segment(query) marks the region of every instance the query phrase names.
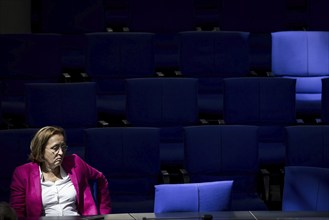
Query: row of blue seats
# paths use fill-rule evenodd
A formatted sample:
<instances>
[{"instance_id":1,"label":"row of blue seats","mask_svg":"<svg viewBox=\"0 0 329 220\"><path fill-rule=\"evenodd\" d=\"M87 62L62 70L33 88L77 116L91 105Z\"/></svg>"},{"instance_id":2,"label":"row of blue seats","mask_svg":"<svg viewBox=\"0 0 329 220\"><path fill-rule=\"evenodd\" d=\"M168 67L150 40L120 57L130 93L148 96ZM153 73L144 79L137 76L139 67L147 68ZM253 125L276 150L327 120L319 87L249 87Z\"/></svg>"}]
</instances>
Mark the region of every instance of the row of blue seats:
<instances>
[{"instance_id":1,"label":"row of blue seats","mask_svg":"<svg viewBox=\"0 0 329 220\"><path fill-rule=\"evenodd\" d=\"M124 111L124 104L121 99L125 94L125 78L150 77L156 75L155 60L159 59L163 62L178 62L181 76L199 78L199 87L198 91L200 112L204 115L209 115L219 118L223 113L222 103L216 100L222 99L223 86L222 79L228 77L238 77L250 75L250 62L253 56L250 52L250 34L246 32L184 32L176 35L180 49L172 53L155 55L154 48L154 35L150 33L93 33L84 35L86 42L82 45L88 49L81 54L68 54L61 51L61 35L1 35L1 42L4 49L1 53L2 60L0 70L4 94L3 108L5 113L12 113L22 112L22 108L15 108L14 101L23 101L24 84L28 82L58 82L65 62L72 64L77 60L84 60L83 76L81 80L89 80L97 82L97 90L99 110L105 114L122 116ZM293 32L276 32L271 34L271 76L296 79L297 115L319 117L320 111L321 87L321 79L329 76L328 70L329 38L328 32L291 31ZM66 80L69 80L69 74L64 74ZM262 60L265 57L259 54Z\"/></svg>"},{"instance_id":2,"label":"row of blue seats","mask_svg":"<svg viewBox=\"0 0 329 220\"><path fill-rule=\"evenodd\" d=\"M158 128L146 127L123 128L114 127L110 128L97 128L81 129L81 134L78 138L83 140L85 149L84 157L86 161L104 173L108 179L112 198L113 212L153 212L154 185L164 183L164 178L160 162L160 132ZM184 170L183 175L185 183L193 183L226 180L234 180L232 192L232 205L231 210L267 210L266 205L259 192L263 192L261 181L257 181L260 170L258 152L258 134L259 130L257 126L239 125L210 125L206 126L192 126L184 127ZM285 166L306 166L328 168L329 164L329 126L289 126L284 129L287 133L286 144L286 157ZM29 151L29 143L37 129L12 129L0 131L0 138L2 153L0 157L4 162L0 169L1 200L8 201L9 185L12 173L15 167L26 162ZM67 129L67 143L70 147L72 138L70 129ZM73 148L67 154L75 153Z\"/></svg>"},{"instance_id":3,"label":"row of blue seats","mask_svg":"<svg viewBox=\"0 0 329 220\"><path fill-rule=\"evenodd\" d=\"M112 125L129 126L153 126L161 128L161 136L163 144L162 151L162 159L168 163L180 164L183 158L182 143L183 139L182 132L182 126L197 125L211 123L223 123L233 125L241 124L261 126L260 139L260 157L263 164L281 164L284 158L283 131L284 126L302 123L296 116L296 79L265 77L252 77L226 78L223 82L224 87L223 98L215 101L223 104L223 120L215 121L203 120L199 114L198 80L194 78L162 78L138 78L126 80L127 94L121 100L125 106L124 111L124 117L120 119L120 124L111 123L111 121L104 122L99 115L97 104L96 83L92 82L78 83L42 83L26 84L26 91L25 100L21 103L23 108L24 125L28 127L39 127L51 124L56 124L68 128L91 127ZM323 86L321 105L322 113L322 124L328 124L329 78L322 80ZM115 103L108 100L107 105L115 105Z\"/></svg>"}]
</instances>

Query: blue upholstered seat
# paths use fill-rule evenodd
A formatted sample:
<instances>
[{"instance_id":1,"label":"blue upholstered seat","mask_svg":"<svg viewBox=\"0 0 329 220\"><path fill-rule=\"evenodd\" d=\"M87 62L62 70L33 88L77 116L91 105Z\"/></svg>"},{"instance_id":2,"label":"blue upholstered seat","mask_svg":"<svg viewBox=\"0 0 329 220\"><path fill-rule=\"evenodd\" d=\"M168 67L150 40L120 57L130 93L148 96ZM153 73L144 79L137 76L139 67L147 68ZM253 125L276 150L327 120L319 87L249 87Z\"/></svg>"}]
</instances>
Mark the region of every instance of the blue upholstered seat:
<instances>
[{"instance_id":1,"label":"blue upholstered seat","mask_svg":"<svg viewBox=\"0 0 329 220\"><path fill-rule=\"evenodd\" d=\"M93 82L96 82L97 88L97 103L98 113L108 119L114 120L119 118L122 119L125 115L125 102L126 98L125 79L131 78L155 76L153 44L153 34L149 33L134 32L126 33L90 33L86 34L87 41L86 68L86 72Z\"/></svg>"},{"instance_id":2,"label":"blue upholstered seat","mask_svg":"<svg viewBox=\"0 0 329 220\"><path fill-rule=\"evenodd\" d=\"M108 127L104 128L91 128L85 130L86 156L86 161L91 165L101 171L109 180L109 189L111 194L112 208L113 213L149 212L153 212L154 194L154 185L158 184L162 181L158 179L161 175L160 169L159 146L159 131L155 128L138 128L116 127Z\"/></svg>"},{"instance_id":3,"label":"blue upholstered seat","mask_svg":"<svg viewBox=\"0 0 329 220\"><path fill-rule=\"evenodd\" d=\"M30 143L34 135L37 131L37 129L26 129L20 128L22 129L16 129L0 130L0 148L1 152L0 157L1 164L0 169L0 200L9 202L10 189L10 185L13 172L16 167L25 163L29 162L28 157L30 150Z\"/></svg>"},{"instance_id":4,"label":"blue upholstered seat","mask_svg":"<svg viewBox=\"0 0 329 220\"><path fill-rule=\"evenodd\" d=\"M198 78L199 80L198 100L199 112L202 118L222 118L223 112L223 79L229 77L238 77L247 76L249 73L249 32L233 32L192 31L180 33L180 61L179 66L182 76Z\"/></svg>"},{"instance_id":5,"label":"blue upholstered seat","mask_svg":"<svg viewBox=\"0 0 329 220\"><path fill-rule=\"evenodd\" d=\"M231 201L231 192L233 181L229 180L225 181L219 181L198 183L172 184L163 184L155 186L155 192L154 213L179 212L211 212L229 210Z\"/></svg>"},{"instance_id":6,"label":"blue upholstered seat","mask_svg":"<svg viewBox=\"0 0 329 220\"><path fill-rule=\"evenodd\" d=\"M262 166L277 165L281 166L284 162L285 158L285 148L284 143L285 131L283 127L296 124L295 101L295 79L288 79L268 77L249 77L247 78L229 78L224 80L224 120L226 124L242 124L255 125L259 126L259 159Z\"/></svg>"},{"instance_id":7,"label":"blue upholstered seat","mask_svg":"<svg viewBox=\"0 0 329 220\"><path fill-rule=\"evenodd\" d=\"M282 211L329 211L329 169L327 168L312 167L298 166L289 166L285 168L285 172L284 187L283 196Z\"/></svg>"},{"instance_id":8,"label":"blue upholstered seat","mask_svg":"<svg viewBox=\"0 0 329 220\"><path fill-rule=\"evenodd\" d=\"M150 32L155 34L153 48L155 57L155 67L157 70L166 74L168 71L172 73L174 70L178 70L179 50L178 32L183 31L189 31L194 30L194 7L194 2L189 0L182 0L178 1L174 0L159 0L155 1L151 0L131 0L129 27L130 31L137 32Z\"/></svg>"},{"instance_id":9,"label":"blue upholstered seat","mask_svg":"<svg viewBox=\"0 0 329 220\"><path fill-rule=\"evenodd\" d=\"M236 125L205 125L203 126L195 126L185 127L185 168L188 174L191 183L197 183L213 181L233 180L232 195L232 203L231 210L266 210L267 208L265 204L260 198L257 192L257 174L259 170L258 149L258 126Z\"/></svg>"},{"instance_id":10,"label":"blue upholstered seat","mask_svg":"<svg viewBox=\"0 0 329 220\"><path fill-rule=\"evenodd\" d=\"M276 77L283 77L296 79L296 109L297 117L305 118L309 117L314 118L319 118L321 113L321 79L329 76L329 32L321 31L283 31L272 33L272 74Z\"/></svg>"},{"instance_id":11,"label":"blue upholstered seat","mask_svg":"<svg viewBox=\"0 0 329 220\"><path fill-rule=\"evenodd\" d=\"M181 78L175 77L171 78L162 77L158 78L147 78L127 79L127 96L126 115L130 126L151 126L160 128L160 136L161 140L160 153L160 158L164 166L182 166L184 154L183 141L183 126L186 126L199 124L198 111L198 102L197 98L198 80L193 78Z\"/></svg>"},{"instance_id":12,"label":"blue upholstered seat","mask_svg":"<svg viewBox=\"0 0 329 220\"><path fill-rule=\"evenodd\" d=\"M15 120L19 119L19 123L23 122L25 118L25 105L24 101L25 89L25 83L53 83L59 81L61 74L61 36L58 34L0 34L0 55L1 59L0 68L0 76L2 83L2 103L3 115L10 120Z\"/></svg>"},{"instance_id":13,"label":"blue upholstered seat","mask_svg":"<svg viewBox=\"0 0 329 220\"><path fill-rule=\"evenodd\" d=\"M40 83L26 84L26 123L28 127L38 128L43 126L52 125L57 125L66 129L67 137L68 137L67 142L69 146L68 153L74 152L78 154L82 157L84 157L84 145L82 137L83 135L83 129L98 126L98 120L96 104L96 86L94 82L87 82L83 83Z\"/></svg>"},{"instance_id":14,"label":"blue upholstered seat","mask_svg":"<svg viewBox=\"0 0 329 220\"><path fill-rule=\"evenodd\" d=\"M292 126L286 127L287 136L286 147L286 155L285 166L309 166L318 167L329 168L329 125L300 125L298 126Z\"/></svg>"}]
</instances>

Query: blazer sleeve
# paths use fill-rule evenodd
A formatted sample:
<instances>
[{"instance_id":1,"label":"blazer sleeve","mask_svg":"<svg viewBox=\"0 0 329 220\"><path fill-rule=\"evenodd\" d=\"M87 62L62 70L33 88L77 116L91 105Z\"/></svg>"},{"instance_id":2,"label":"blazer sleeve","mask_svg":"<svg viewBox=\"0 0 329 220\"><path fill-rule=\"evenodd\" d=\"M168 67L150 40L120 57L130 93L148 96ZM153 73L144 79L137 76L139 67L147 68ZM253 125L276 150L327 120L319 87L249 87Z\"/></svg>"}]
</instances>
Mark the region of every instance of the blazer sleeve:
<instances>
[{"instance_id":1,"label":"blazer sleeve","mask_svg":"<svg viewBox=\"0 0 329 220\"><path fill-rule=\"evenodd\" d=\"M87 174L88 181L89 180L97 180L99 194L98 192L98 201L100 214L107 214L111 213L111 203L109 191L107 178L103 175L103 173L94 168L77 156L77 160L79 160L79 163L83 164L85 170L85 174Z\"/></svg>"},{"instance_id":2,"label":"blazer sleeve","mask_svg":"<svg viewBox=\"0 0 329 220\"><path fill-rule=\"evenodd\" d=\"M26 202L25 185L26 185L24 180L25 174L22 169L19 167L15 169L15 170L12 177L12 180L10 188L11 188L10 199L10 203L11 207L15 210L18 217L21 217L26 216L26 207L25 200Z\"/></svg>"}]
</instances>

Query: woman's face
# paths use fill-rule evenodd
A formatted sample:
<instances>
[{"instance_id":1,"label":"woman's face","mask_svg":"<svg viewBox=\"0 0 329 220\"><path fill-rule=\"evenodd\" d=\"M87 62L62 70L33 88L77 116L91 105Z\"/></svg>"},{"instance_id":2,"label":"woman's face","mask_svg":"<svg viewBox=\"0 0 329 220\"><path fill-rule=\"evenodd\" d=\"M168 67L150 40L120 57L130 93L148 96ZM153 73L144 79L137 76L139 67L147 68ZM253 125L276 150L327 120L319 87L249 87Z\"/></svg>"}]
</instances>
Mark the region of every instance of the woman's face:
<instances>
[{"instance_id":1,"label":"woman's face","mask_svg":"<svg viewBox=\"0 0 329 220\"><path fill-rule=\"evenodd\" d=\"M67 148L66 144L64 141L64 137L61 135L55 134L57 135L54 135L49 139L47 144L45 148L44 157L45 161L44 163L47 169L53 169L61 165L62 162Z\"/></svg>"}]
</instances>

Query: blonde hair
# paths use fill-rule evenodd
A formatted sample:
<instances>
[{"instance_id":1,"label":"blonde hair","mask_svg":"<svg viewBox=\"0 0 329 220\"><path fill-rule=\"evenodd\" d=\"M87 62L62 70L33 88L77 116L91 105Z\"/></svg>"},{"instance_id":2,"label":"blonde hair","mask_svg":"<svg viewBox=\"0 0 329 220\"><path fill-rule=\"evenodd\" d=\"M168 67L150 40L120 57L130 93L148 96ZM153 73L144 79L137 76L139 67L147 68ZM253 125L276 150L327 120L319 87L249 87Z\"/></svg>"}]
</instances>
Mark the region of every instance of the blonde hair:
<instances>
[{"instance_id":1,"label":"blonde hair","mask_svg":"<svg viewBox=\"0 0 329 220\"><path fill-rule=\"evenodd\" d=\"M43 155L44 155L45 148L50 138L55 135L62 135L65 141L65 132L63 128L55 126L47 126L38 130L36 134L34 136L31 142L30 147L30 151L29 160L40 163L44 161Z\"/></svg>"}]
</instances>

